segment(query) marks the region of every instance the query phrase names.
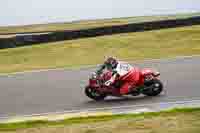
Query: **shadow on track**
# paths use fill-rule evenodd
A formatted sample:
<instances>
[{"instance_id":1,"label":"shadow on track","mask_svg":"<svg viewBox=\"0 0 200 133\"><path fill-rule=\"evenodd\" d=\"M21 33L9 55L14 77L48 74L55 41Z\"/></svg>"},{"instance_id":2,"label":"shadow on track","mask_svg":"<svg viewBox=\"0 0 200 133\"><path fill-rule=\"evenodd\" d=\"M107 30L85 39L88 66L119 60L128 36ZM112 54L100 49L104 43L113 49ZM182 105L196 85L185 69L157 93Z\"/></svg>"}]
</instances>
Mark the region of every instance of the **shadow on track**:
<instances>
[{"instance_id":1,"label":"shadow on track","mask_svg":"<svg viewBox=\"0 0 200 133\"><path fill-rule=\"evenodd\" d=\"M140 96L136 97L130 96L115 98L116 97L112 98L114 97L109 97L102 101L93 101L95 100L86 101L84 104L88 106L96 106L101 108L103 106L114 106L119 105L117 106L130 105L137 105L137 103L147 103L145 102L149 101L149 103L153 101L156 101L165 97L165 95L161 95L154 97L144 96Z\"/></svg>"}]
</instances>

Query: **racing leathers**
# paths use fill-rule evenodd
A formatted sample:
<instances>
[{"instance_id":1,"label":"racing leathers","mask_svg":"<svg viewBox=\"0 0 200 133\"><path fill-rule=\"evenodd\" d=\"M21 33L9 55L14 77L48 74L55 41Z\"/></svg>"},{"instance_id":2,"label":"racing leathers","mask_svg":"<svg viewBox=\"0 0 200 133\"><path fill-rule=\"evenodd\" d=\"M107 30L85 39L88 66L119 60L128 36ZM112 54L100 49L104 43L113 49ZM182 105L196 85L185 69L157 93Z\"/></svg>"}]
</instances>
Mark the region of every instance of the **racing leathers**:
<instances>
[{"instance_id":1,"label":"racing leathers","mask_svg":"<svg viewBox=\"0 0 200 133\"><path fill-rule=\"evenodd\" d=\"M120 82L120 86L116 87L116 86L114 87L120 90L120 94L127 94L129 91L130 87L132 87L137 79L138 77L136 73L135 72L134 67L129 64L125 62L122 62L118 61L118 63L115 68L111 68L106 66L105 64L102 66L101 67L97 73L101 73L104 69L108 69L108 70L112 71L112 78L111 76L110 80L106 81L105 84L107 86L113 85L113 83L116 84L114 83Z\"/></svg>"}]
</instances>

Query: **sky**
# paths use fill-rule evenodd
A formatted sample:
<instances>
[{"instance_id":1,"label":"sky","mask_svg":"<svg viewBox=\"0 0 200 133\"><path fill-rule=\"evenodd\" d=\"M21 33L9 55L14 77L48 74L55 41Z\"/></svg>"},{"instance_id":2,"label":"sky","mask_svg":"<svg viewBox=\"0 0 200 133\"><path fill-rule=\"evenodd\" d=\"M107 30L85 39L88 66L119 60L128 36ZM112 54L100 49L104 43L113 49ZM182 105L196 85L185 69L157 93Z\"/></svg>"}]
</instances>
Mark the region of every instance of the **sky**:
<instances>
[{"instance_id":1,"label":"sky","mask_svg":"<svg viewBox=\"0 0 200 133\"><path fill-rule=\"evenodd\" d=\"M141 16L163 14L189 13L192 12L200 12L200 0L0 0L0 26L18 25L37 24L41 23L64 22L69 22L77 20L97 19L108 18L128 17L135 16Z\"/></svg>"}]
</instances>

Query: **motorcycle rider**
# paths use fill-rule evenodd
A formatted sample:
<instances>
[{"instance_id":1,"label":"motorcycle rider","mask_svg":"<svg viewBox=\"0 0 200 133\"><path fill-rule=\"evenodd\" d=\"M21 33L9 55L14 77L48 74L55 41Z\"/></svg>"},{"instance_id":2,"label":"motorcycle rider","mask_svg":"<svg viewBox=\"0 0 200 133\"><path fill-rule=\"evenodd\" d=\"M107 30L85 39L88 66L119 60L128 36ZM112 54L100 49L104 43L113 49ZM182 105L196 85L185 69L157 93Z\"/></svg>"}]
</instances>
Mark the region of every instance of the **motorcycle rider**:
<instances>
[{"instance_id":1,"label":"motorcycle rider","mask_svg":"<svg viewBox=\"0 0 200 133\"><path fill-rule=\"evenodd\" d=\"M133 66L130 65L130 64L123 62L117 60L116 58L112 57L108 57L105 61L104 63L97 72L97 74L101 74L103 70L107 69L108 70L112 72L112 76L110 80L106 81L105 84L107 86L115 86L113 87L119 89L120 93L121 94L125 94L129 92L129 88L135 84L132 82L124 82L116 79L118 79L126 75L128 75L130 79L135 80L135 74L133 77L132 69L133 71Z\"/></svg>"}]
</instances>

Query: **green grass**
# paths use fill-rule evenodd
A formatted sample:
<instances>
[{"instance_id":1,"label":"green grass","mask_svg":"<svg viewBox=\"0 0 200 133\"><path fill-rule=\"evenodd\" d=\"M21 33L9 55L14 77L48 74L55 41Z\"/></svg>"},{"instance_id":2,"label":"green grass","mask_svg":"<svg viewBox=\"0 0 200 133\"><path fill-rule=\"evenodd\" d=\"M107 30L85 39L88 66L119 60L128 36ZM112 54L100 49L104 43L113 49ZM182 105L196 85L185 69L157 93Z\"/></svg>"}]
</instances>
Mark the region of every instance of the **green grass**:
<instances>
[{"instance_id":1,"label":"green grass","mask_svg":"<svg viewBox=\"0 0 200 133\"><path fill-rule=\"evenodd\" d=\"M88 125L88 126L92 124L99 123L103 123L110 122L114 125L116 124L116 120L119 121L128 121L132 120L132 123L134 123L138 121L139 120L145 121L146 120L152 120L158 118L162 120L162 121L159 122L164 122L163 120L167 119L170 117L175 117L175 122L182 118L178 117L181 116L185 116L186 118L189 117L193 119L193 117L197 117L198 120L200 120L200 108L181 108L177 109L174 109L166 111L156 112L145 113L135 114L116 115L108 116L102 116L92 117L84 118L86 117L78 118L66 119L66 120L50 122L48 121L30 121L18 123L16 123L0 124L0 132L3 131L21 131L21 129L35 128L39 129L42 127L47 128L56 127L60 127L78 125L82 125L80 124ZM191 121L190 125L191 124L196 122L195 121ZM196 126L198 125L194 125L192 126ZM153 123L153 122L154 121L150 122Z\"/></svg>"},{"instance_id":2,"label":"green grass","mask_svg":"<svg viewBox=\"0 0 200 133\"><path fill-rule=\"evenodd\" d=\"M186 18L194 16L200 16L200 13L190 13L186 14L169 15L157 16L144 16L136 17L118 18L109 19L95 20L83 21L68 23L61 23L43 24L33 25L19 26L1 27L0 28L0 34L14 33L33 32L41 32L50 31L75 30L92 28L99 27L107 26L120 25L124 24L135 23L151 21L157 21L162 20L173 19Z\"/></svg>"},{"instance_id":3,"label":"green grass","mask_svg":"<svg viewBox=\"0 0 200 133\"><path fill-rule=\"evenodd\" d=\"M124 59L133 61L138 60L142 60L152 58L162 58L175 57L175 56L200 54L200 25L196 26L193 26L178 28L158 30L154 31L150 31L135 33L130 33L98 37L94 38L89 38L58 42L54 43L50 43L43 45L37 45L25 47L21 47L10 49L4 49L0 50L0 59L1 63L0 68L0 73L6 73L22 71L29 70L33 70L51 68L78 68L85 65L92 65L102 63L105 55L112 55L117 57L120 59Z\"/></svg>"}]
</instances>

